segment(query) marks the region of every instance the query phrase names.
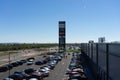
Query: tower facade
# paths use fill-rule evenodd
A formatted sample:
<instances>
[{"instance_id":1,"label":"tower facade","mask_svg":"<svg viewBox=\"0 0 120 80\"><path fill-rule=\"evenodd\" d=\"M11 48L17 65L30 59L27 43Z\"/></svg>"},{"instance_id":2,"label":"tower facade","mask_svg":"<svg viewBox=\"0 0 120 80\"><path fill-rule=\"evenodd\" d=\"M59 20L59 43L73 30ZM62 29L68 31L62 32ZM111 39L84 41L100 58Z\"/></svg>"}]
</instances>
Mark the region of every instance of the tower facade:
<instances>
[{"instance_id":1,"label":"tower facade","mask_svg":"<svg viewBox=\"0 0 120 80\"><path fill-rule=\"evenodd\" d=\"M66 36L65 38L66 34L65 35L66 30L65 28L66 24L65 21L59 21L59 52L64 52L66 49Z\"/></svg>"}]
</instances>

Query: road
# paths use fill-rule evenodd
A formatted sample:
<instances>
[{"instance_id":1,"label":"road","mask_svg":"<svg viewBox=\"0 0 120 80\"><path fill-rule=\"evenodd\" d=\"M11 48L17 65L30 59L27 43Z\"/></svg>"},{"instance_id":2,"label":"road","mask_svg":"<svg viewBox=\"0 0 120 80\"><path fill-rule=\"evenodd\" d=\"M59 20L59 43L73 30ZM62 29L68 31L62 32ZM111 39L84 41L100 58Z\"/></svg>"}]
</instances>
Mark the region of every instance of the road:
<instances>
[{"instance_id":1,"label":"road","mask_svg":"<svg viewBox=\"0 0 120 80\"><path fill-rule=\"evenodd\" d=\"M60 80L66 80L67 76L66 77L65 72L70 61L71 57L70 54L67 58L63 58L56 66L53 71L52 69L50 72L50 76L44 79L45 80L57 80L55 79ZM27 68L32 67L36 69L39 69L40 66L34 65L35 64L31 65L27 65L26 63L20 66L16 67L14 67L11 71L10 69L10 74L12 74L16 71L19 70L17 71L22 70L23 70ZM0 80L3 80L1 79L5 78L9 76L9 71L5 72L0 73ZM36 56L35 59L36 57L36 61L40 59L43 59L42 56ZM41 64L41 66L42 66L42 65Z\"/></svg>"},{"instance_id":2,"label":"road","mask_svg":"<svg viewBox=\"0 0 120 80\"><path fill-rule=\"evenodd\" d=\"M62 62L59 62L56 66L52 72L51 70L50 76L44 79L47 80L66 80L67 79L67 75L65 75L65 72L70 62L72 56L70 55L69 54L67 58L64 58L60 61Z\"/></svg>"}]
</instances>

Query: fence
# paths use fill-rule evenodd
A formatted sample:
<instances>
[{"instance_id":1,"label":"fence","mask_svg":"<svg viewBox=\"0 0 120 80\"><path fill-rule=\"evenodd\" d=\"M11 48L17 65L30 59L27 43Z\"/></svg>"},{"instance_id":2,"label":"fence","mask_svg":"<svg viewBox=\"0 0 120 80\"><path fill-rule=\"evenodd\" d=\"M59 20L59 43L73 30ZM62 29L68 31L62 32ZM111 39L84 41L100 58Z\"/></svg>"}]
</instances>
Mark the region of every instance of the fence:
<instances>
[{"instance_id":1,"label":"fence","mask_svg":"<svg viewBox=\"0 0 120 80\"><path fill-rule=\"evenodd\" d=\"M120 65L120 44L116 43L117 44L113 43L82 43L81 46L82 52L86 54L86 57L88 57L87 59L92 71L95 78L95 80L120 80L120 69L119 71Z\"/></svg>"}]
</instances>

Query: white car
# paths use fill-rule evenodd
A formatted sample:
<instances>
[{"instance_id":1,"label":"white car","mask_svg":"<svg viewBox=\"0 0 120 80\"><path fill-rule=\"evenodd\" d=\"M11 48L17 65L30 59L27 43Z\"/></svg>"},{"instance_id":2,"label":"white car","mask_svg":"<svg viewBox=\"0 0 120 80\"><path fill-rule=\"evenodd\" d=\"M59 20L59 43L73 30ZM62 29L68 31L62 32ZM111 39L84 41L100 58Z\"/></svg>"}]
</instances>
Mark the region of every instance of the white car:
<instances>
[{"instance_id":1,"label":"white car","mask_svg":"<svg viewBox=\"0 0 120 80\"><path fill-rule=\"evenodd\" d=\"M31 59L27 61L27 65L31 65L35 62L33 61L35 60Z\"/></svg>"},{"instance_id":2,"label":"white car","mask_svg":"<svg viewBox=\"0 0 120 80\"><path fill-rule=\"evenodd\" d=\"M39 80L36 78L30 78L32 79L28 79L31 80Z\"/></svg>"},{"instance_id":3,"label":"white car","mask_svg":"<svg viewBox=\"0 0 120 80\"><path fill-rule=\"evenodd\" d=\"M44 67L45 70L49 71L51 70L47 67Z\"/></svg>"}]
</instances>

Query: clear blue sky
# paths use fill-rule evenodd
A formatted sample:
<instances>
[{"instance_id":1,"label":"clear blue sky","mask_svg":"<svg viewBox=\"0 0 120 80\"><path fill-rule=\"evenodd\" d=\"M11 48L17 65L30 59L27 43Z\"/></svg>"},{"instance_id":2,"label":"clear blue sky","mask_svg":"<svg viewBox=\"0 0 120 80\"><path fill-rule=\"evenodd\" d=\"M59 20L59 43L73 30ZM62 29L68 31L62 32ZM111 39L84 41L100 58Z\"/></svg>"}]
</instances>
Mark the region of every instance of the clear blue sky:
<instances>
[{"instance_id":1,"label":"clear blue sky","mask_svg":"<svg viewBox=\"0 0 120 80\"><path fill-rule=\"evenodd\" d=\"M62 20L67 22L66 23L66 29L67 27L66 34L67 42L73 42L71 43L78 42L88 42L88 40L92 40L97 41L99 36L100 37L106 37L107 42L108 41L120 41L120 36L119 38L120 30L120 0L0 0L0 43L3 42L23 42L27 43L31 42L48 43L54 43L58 42L58 21Z\"/></svg>"}]
</instances>

